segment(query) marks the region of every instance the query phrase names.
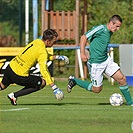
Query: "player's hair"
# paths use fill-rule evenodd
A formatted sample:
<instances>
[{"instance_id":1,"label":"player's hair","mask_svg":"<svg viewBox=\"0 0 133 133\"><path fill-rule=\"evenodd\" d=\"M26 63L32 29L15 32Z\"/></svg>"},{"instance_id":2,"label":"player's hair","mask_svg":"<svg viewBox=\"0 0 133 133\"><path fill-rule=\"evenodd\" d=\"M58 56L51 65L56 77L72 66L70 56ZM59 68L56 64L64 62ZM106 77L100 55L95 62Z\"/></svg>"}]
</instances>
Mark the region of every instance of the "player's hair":
<instances>
[{"instance_id":1,"label":"player's hair","mask_svg":"<svg viewBox=\"0 0 133 133\"><path fill-rule=\"evenodd\" d=\"M122 24L122 18L118 15L114 15L109 19L109 23L111 21L115 23L116 21L117 20L121 22Z\"/></svg>"},{"instance_id":2,"label":"player's hair","mask_svg":"<svg viewBox=\"0 0 133 133\"><path fill-rule=\"evenodd\" d=\"M58 37L58 33L53 29L48 29L44 31L43 34L42 40L46 41L47 40L52 40L54 37Z\"/></svg>"}]
</instances>

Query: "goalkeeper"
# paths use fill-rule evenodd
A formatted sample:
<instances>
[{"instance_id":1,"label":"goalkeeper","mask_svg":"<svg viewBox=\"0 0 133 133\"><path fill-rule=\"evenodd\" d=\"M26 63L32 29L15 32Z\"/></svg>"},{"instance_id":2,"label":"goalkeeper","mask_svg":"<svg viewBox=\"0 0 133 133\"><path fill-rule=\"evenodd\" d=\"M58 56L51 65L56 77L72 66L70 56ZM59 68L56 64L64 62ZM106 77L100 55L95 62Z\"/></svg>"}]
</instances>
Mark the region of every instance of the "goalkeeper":
<instances>
[{"instance_id":1,"label":"goalkeeper","mask_svg":"<svg viewBox=\"0 0 133 133\"><path fill-rule=\"evenodd\" d=\"M26 95L37 91L43 88L47 85L50 85L57 100L62 100L64 97L64 95L61 89L59 89L53 81L47 66L47 61L50 60L58 59L63 60L68 64L69 63L69 59L65 56L56 55L58 56L53 55L53 56L48 54L48 52L46 48L51 47L53 46L55 41L57 40L58 34L55 30L51 29L48 29L43 32L43 34L42 39L38 39L34 40L25 47L20 53L20 54L13 58L7 68L6 68L4 76L0 84L0 90L2 90L6 89L9 85L15 83L18 85L24 86L24 88L16 92L8 94L8 97L11 102L12 105L17 105L17 103L16 102L18 97ZM40 72L42 76L42 77L37 76L29 74L29 70L38 63L40 67Z\"/></svg>"}]
</instances>

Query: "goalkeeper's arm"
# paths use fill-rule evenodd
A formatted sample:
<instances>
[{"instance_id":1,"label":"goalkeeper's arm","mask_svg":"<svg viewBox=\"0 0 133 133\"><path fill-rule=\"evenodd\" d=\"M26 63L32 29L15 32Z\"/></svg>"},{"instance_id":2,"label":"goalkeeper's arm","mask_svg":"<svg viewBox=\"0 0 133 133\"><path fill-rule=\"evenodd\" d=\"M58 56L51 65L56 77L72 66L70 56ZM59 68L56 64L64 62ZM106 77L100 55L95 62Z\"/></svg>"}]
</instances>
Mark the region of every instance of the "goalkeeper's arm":
<instances>
[{"instance_id":1,"label":"goalkeeper's arm","mask_svg":"<svg viewBox=\"0 0 133 133\"><path fill-rule=\"evenodd\" d=\"M51 85L50 85L57 100L62 100L64 97L63 91L57 87L53 82Z\"/></svg>"},{"instance_id":2,"label":"goalkeeper's arm","mask_svg":"<svg viewBox=\"0 0 133 133\"><path fill-rule=\"evenodd\" d=\"M65 61L66 64L69 64L69 58L67 56L61 55L52 55L54 56L50 56L49 59L52 60L60 60Z\"/></svg>"}]
</instances>

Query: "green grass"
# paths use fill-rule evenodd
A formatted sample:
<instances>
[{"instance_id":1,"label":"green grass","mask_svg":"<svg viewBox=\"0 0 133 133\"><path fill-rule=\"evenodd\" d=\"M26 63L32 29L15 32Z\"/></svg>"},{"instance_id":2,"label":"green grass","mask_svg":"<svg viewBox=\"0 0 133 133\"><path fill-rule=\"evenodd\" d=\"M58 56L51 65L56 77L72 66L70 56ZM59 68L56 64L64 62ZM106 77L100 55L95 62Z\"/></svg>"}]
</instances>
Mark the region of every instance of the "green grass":
<instances>
[{"instance_id":1,"label":"green grass","mask_svg":"<svg viewBox=\"0 0 133 133\"><path fill-rule=\"evenodd\" d=\"M18 98L17 104L18 102L18 106L12 106L6 96L9 93L21 89L20 86L13 85L8 88L0 93L0 133L106 133L130 133L132 132L131 128L131 124L133 116L132 107L128 106L124 104L118 107L114 107L109 104L109 98L111 94L116 92L120 93L117 83L112 87L107 81L104 81L104 85L103 89L101 93L97 94L92 93L78 87L75 87L69 95L66 91L67 82L63 81L60 81L55 83L64 91L65 97L62 101L57 101L54 97L53 93L50 87L45 87L44 89L29 95ZM133 87L130 86L131 94L133 94Z\"/></svg>"}]
</instances>

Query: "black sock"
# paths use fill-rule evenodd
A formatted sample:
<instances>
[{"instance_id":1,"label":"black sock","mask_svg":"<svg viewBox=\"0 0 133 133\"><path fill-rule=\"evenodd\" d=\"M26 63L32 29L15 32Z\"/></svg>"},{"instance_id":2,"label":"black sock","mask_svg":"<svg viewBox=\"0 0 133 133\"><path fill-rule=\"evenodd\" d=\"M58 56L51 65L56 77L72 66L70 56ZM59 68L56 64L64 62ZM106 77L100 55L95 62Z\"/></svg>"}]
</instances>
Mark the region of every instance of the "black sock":
<instances>
[{"instance_id":1,"label":"black sock","mask_svg":"<svg viewBox=\"0 0 133 133\"><path fill-rule=\"evenodd\" d=\"M29 94L37 91L41 89L39 88L28 88L24 87L24 88L14 93L15 98Z\"/></svg>"}]
</instances>

